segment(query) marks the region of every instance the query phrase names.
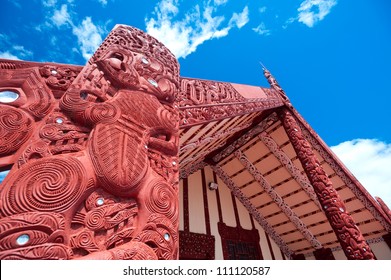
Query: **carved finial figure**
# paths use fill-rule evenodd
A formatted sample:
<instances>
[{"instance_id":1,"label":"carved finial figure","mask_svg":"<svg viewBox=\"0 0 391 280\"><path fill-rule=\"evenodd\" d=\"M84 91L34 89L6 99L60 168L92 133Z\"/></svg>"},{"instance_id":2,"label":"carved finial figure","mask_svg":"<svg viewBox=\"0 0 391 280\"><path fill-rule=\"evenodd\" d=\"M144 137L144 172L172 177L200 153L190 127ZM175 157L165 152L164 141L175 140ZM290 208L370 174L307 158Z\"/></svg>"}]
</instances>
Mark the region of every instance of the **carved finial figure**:
<instances>
[{"instance_id":1,"label":"carved finial figure","mask_svg":"<svg viewBox=\"0 0 391 280\"><path fill-rule=\"evenodd\" d=\"M278 83L277 81L267 68L261 63L260 63L262 67L263 71L263 73L268 82L272 88L273 88L284 95L286 95L284 91Z\"/></svg>"},{"instance_id":2,"label":"carved finial figure","mask_svg":"<svg viewBox=\"0 0 391 280\"><path fill-rule=\"evenodd\" d=\"M175 102L179 84L179 64L170 51L154 38L135 28L118 25L108 36L76 78L69 69L63 70L47 67L35 74L46 81L47 85L40 85L38 93L27 95L10 105L0 105L0 122L2 112L15 115L13 123L21 129L17 130L6 124L0 124L9 136L8 148L0 150L1 162L8 161L13 167L0 188L0 259L178 259L178 176L179 116ZM66 82L66 91L60 94ZM40 83L39 78L32 83Z\"/></svg>"}]
</instances>

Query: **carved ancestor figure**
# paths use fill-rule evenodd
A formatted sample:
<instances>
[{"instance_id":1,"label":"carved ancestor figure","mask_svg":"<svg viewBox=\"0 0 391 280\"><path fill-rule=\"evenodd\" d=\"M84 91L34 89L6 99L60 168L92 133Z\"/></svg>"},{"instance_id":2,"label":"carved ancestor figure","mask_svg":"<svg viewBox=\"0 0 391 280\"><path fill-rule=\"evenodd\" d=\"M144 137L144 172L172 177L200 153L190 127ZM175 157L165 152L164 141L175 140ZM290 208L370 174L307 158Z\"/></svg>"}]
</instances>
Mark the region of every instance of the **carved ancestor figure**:
<instances>
[{"instance_id":1,"label":"carved ancestor figure","mask_svg":"<svg viewBox=\"0 0 391 280\"><path fill-rule=\"evenodd\" d=\"M37 71L27 70L12 70L0 86L0 90L7 89L20 97L15 100L0 106L0 166L12 166L0 189L0 259L178 259L178 137L179 116L175 101L179 84L179 66L174 56L161 43L138 29L120 25L115 27L87 64L78 75L70 70L53 69L48 66ZM13 74L19 77L23 74L30 86L15 87Z\"/></svg>"}]
</instances>

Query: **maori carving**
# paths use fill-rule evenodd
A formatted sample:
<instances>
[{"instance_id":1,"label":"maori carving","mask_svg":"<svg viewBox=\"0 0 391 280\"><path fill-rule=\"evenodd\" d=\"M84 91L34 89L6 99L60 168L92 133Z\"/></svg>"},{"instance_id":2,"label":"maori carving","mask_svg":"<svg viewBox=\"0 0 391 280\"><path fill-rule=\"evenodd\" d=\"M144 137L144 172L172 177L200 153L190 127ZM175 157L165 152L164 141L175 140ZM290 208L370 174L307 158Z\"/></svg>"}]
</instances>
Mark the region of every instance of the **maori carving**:
<instances>
[{"instance_id":1,"label":"maori carving","mask_svg":"<svg viewBox=\"0 0 391 280\"><path fill-rule=\"evenodd\" d=\"M9 104L0 104L0 133L5 139L4 144L0 143L0 163L5 157L12 168L0 187L0 259L178 259L178 220L178 178L179 114L175 103L179 85L179 66L174 56L161 43L138 29L122 25L116 26L80 73L77 68L47 65L28 69L16 69L4 66L8 79L0 87L19 91L19 98ZM15 79L24 81L16 90L12 88Z\"/></svg>"},{"instance_id":2,"label":"maori carving","mask_svg":"<svg viewBox=\"0 0 391 280\"><path fill-rule=\"evenodd\" d=\"M33 121L31 117L21 109L12 107L7 105L0 104L0 156L4 156L9 155L19 149L22 145L28 139L32 132L32 125Z\"/></svg>"},{"instance_id":3,"label":"maori carving","mask_svg":"<svg viewBox=\"0 0 391 280\"><path fill-rule=\"evenodd\" d=\"M377 201L383 210L389 218L390 220L391 218L391 211L390 209L383 200L379 197L375 197Z\"/></svg>"},{"instance_id":4,"label":"maori carving","mask_svg":"<svg viewBox=\"0 0 391 280\"><path fill-rule=\"evenodd\" d=\"M290 173L293 177L301 186L304 190L309 196L317 205L320 209L322 208L312 187L307 177L301 174L300 170L296 167L290 159L287 154L286 154L279 148L277 144L269 134L265 131L258 135L258 137L280 161Z\"/></svg>"},{"instance_id":5,"label":"maori carving","mask_svg":"<svg viewBox=\"0 0 391 280\"><path fill-rule=\"evenodd\" d=\"M329 165L334 171L349 188L355 195L365 206L371 213L384 227L388 232L391 232L391 217L389 218L383 213L382 208L377 206L376 201L373 201L371 196L360 184L360 183L351 176L349 171L345 168L343 168L343 164L339 163L337 159L333 157L331 152L327 151L327 148L322 144L322 140L314 136L316 134L306 122L302 119L298 113L295 114L300 120L298 124L305 138L312 146L322 157Z\"/></svg>"},{"instance_id":6,"label":"maori carving","mask_svg":"<svg viewBox=\"0 0 391 280\"><path fill-rule=\"evenodd\" d=\"M264 230L276 243L280 248L285 255L289 257L294 253L279 235L274 229L260 213L247 197L239 188L223 169L217 165L212 165L211 167L213 170L231 191L234 195L243 205L249 212L254 219L261 225Z\"/></svg>"},{"instance_id":7,"label":"maori carving","mask_svg":"<svg viewBox=\"0 0 391 280\"><path fill-rule=\"evenodd\" d=\"M215 237L212 235L183 231L179 231L180 239L180 248L179 246L180 251L179 256L180 254L180 259L189 260L215 260Z\"/></svg>"},{"instance_id":8,"label":"maori carving","mask_svg":"<svg viewBox=\"0 0 391 280\"><path fill-rule=\"evenodd\" d=\"M375 258L369 246L366 242L359 229L356 225L347 211L343 202L334 188L331 181L325 173L308 142L304 137L298 124L293 115L286 108L280 111L280 117L284 127L300 161L312 185L322 207L348 259L375 259Z\"/></svg>"},{"instance_id":9,"label":"maori carving","mask_svg":"<svg viewBox=\"0 0 391 280\"><path fill-rule=\"evenodd\" d=\"M236 150L235 155L247 170L262 187L265 191L279 207L296 227L303 235L307 240L314 248L318 249L322 248L322 245L316 238L309 230L306 226L291 208L285 203L283 199L270 185L255 166L252 164L241 150Z\"/></svg>"},{"instance_id":10,"label":"maori carving","mask_svg":"<svg viewBox=\"0 0 391 280\"><path fill-rule=\"evenodd\" d=\"M265 67L263 67L263 71L264 75L271 87L273 89L278 92L283 99L286 103L290 103L288 98L285 92L274 77Z\"/></svg>"},{"instance_id":11,"label":"maori carving","mask_svg":"<svg viewBox=\"0 0 391 280\"><path fill-rule=\"evenodd\" d=\"M180 179L188 178L190 175L203 168L207 165L204 161L200 161L200 162L195 163L183 169L181 167L180 174Z\"/></svg>"},{"instance_id":12,"label":"maori carving","mask_svg":"<svg viewBox=\"0 0 391 280\"><path fill-rule=\"evenodd\" d=\"M260 238L258 230L255 229L247 230L239 226L235 227L230 227L222 222L218 222L218 230L222 240L223 254L225 260L235 260L242 259L255 260L259 260L263 259L263 258L259 243L260 243Z\"/></svg>"},{"instance_id":13,"label":"maori carving","mask_svg":"<svg viewBox=\"0 0 391 280\"><path fill-rule=\"evenodd\" d=\"M227 83L188 79L181 78L181 90L177 99L180 112L180 123L181 127L187 127L197 124L225 118L260 111L278 107L283 105L281 98L275 90L265 90L267 98L255 98L247 99L242 96L235 90L231 84Z\"/></svg>"},{"instance_id":14,"label":"maori carving","mask_svg":"<svg viewBox=\"0 0 391 280\"><path fill-rule=\"evenodd\" d=\"M66 91L78 74L80 72L75 69L68 67L55 66L49 65L44 66L40 67L39 71L42 77L46 79L46 84L51 88L53 93L56 98L60 98L65 91Z\"/></svg>"},{"instance_id":15,"label":"maori carving","mask_svg":"<svg viewBox=\"0 0 391 280\"><path fill-rule=\"evenodd\" d=\"M235 150L244 145L260 133L265 130L278 120L278 116L274 113L270 115L248 132L238 139L233 142L233 143L218 154L213 157L213 161L216 163L223 159L232 154Z\"/></svg>"},{"instance_id":16,"label":"maori carving","mask_svg":"<svg viewBox=\"0 0 391 280\"><path fill-rule=\"evenodd\" d=\"M242 102L246 99L240 95L233 87L230 83L217 82L195 79L181 78L180 82L181 82L180 86L181 90L177 98L178 100L179 106L183 107L188 106L192 106L204 104L210 105L213 104L235 102Z\"/></svg>"}]
</instances>

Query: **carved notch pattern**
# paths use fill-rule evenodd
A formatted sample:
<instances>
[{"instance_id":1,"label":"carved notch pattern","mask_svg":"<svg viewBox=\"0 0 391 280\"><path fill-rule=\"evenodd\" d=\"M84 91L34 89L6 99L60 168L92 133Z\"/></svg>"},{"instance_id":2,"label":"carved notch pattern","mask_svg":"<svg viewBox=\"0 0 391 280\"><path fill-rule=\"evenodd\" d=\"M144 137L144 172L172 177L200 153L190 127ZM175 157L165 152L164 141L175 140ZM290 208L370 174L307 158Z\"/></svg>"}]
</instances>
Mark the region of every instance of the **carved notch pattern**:
<instances>
[{"instance_id":1,"label":"carved notch pattern","mask_svg":"<svg viewBox=\"0 0 391 280\"><path fill-rule=\"evenodd\" d=\"M181 89L180 94L177 99L180 111L180 123L181 127L191 126L197 124L244 114L275 108L284 105L279 93L273 89L264 89L267 98L255 98L247 99L243 97L235 90L231 84L227 83L188 79L181 78Z\"/></svg>"},{"instance_id":2,"label":"carved notch pattern","mask_svg":"<svg viewBox=\"0 0 391 280\"><path fill-rule=\"evenodd\" d=\"M283 199L270 185L267 181L262 175L259 171L248 159L240 150L235 151L235 155L247 170L262 187L265 191L279 207L282 211L296 227L307 240L314 248L318 249L322 248L322 245L316 238L309 230L303 222L289 206L285 203Z\"/></svg>"}]
</instances>

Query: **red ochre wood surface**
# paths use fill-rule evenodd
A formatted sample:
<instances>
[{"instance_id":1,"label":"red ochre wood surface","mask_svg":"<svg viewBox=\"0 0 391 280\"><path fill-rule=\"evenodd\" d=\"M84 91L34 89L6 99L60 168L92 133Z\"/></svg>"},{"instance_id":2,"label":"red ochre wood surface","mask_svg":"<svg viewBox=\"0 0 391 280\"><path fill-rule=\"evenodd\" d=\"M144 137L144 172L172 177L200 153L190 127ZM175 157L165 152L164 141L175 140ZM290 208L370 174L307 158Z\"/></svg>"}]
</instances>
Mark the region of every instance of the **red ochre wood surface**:
<instances>
[{"instance_id":1,"label":"red ochre wood surface","mask_svg":"<svg viewBox=\"0 0 391 280\"><path fill-rule=\"evenodd\" d=\"M304 254L295 254L255 209L219 165L220 161L232 154L252 138L258 136L272 152L280 158L283 154L270 136L264 132L267 127L280 120L305 170L308 180L285 159L286 168L303 184L303 188L325 213L348 259L370 259L374 256L332 185L311 150L320 146L311 140L315 132L306 140L308 129L295 119L300 117L275 79L266 69L264 73L271 87L267 88L179 77L179 64L171 52L157 40L135 28L117 25L84 67L51 63L0 60L0 171L10 171L0 187L0 259L179 259L215 259L215 239L212 234L207 199L207 184L203 168L208 164L212 165L214 182L220 177L239 201L243 203L254 219L264 228L272 259L275 259L269 236L276 242L283 254L293 259L305 258ZM262 259L258 230L242 230L236 207L235 216L238 226L234 228L224 225L219 190L216 189L219 234L221 238L224 258ZM202 193L204 202L206 234L191 232L189 228L188 175L200 169L202 173ZM367 208L389 232L390 226L391 210L378 198L379 204ZM184 201L184 230L179 232L179 165L182 161L180 176L183 180ZM314 238L316 259L333 259L330 249L318 246ZM368 194L360 188L355 194L369 205L373 205ZM391 244L389 234L384 236L384 242ZM327 159L331 156L324 150ZM340 169L340 164L331 162Z\"/></svg>"},{"instance_id":2,"label":"red ochre wood surface","mask_svg":"<svg viewBox=\"0 0 391 280\"><path fill-rule=\"evenodd\" d=\"M165 46L147 34L135 28L119 25L114 28L84 68L79 68L53 64L39 65L32 63L1 63L0 90L13 92L17 99L0 103L0 162L2 170L11 169L0 189L0 259L178 259L178 183L179 111L175 101L179 87L179 66L176 59Z\"/></svg>"},{"instance_id":3,"label":"red ochre wood surface","mask_svg":"<svg viewBox=\"0 0 391 280\"><path fill-rule=\"evenodd\" d=\"M359 229L347 211L344 203L337 192L334 188L331 181L326 174L312 150L311 146L304 137L298 124L291 112L285 108L280 111L280 116L282 123L304 169L312 185L320 203L338 239L345 254L348 259L375 259L374 254L362 235Z\"/></svg>"}]
</instances>

